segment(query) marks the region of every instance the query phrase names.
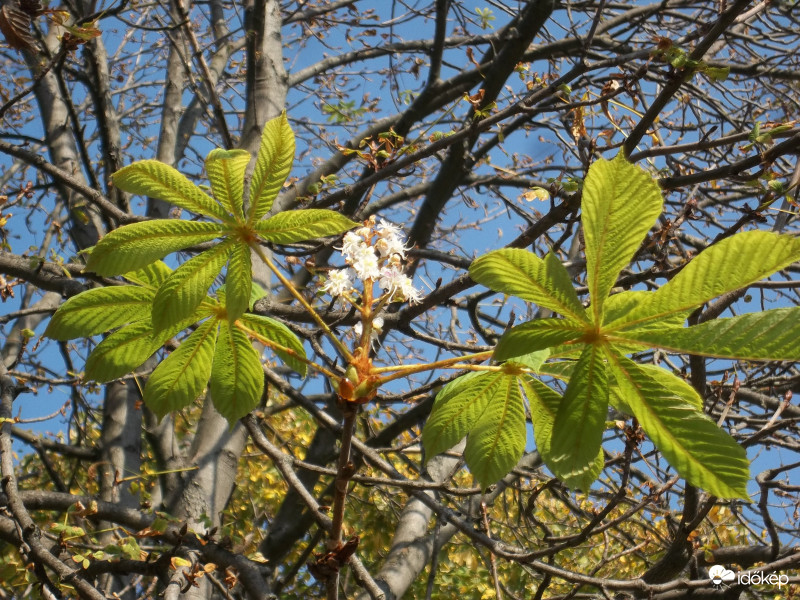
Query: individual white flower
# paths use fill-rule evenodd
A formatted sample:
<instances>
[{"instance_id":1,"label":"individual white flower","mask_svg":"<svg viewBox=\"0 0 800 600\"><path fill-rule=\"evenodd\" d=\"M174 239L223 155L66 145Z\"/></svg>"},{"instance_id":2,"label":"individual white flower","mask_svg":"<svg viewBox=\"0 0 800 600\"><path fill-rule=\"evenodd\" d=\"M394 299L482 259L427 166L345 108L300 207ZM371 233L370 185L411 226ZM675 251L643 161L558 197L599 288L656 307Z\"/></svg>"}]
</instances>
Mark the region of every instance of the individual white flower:
<instances>
[{"instance_id":1,"label":"individual white flower","mask_svg":"<svg viewBox=\"0 0 800 600\"><path fill-rule=\"evenodd\" d=\"M404 238L400 229L396 226L382 219L377 229L379 238L375 245L381 257L391 257L395 255L399 255L399 257L404 259L406 254L406 249L404 243Z\"/></svg>"},{"instance_id":2,"label":"individual white flower","mask_svg":"<svg viewBox=\"0 0 800 600\"><path fill-rule=\"evenodd\" d=\"M372 324L372 329L370 337L372 341L376 340L380 335L384 324L384 319L379 316L373 319ZM361 337L363 331L363 327L360 321L354 325L353 330L357 338Z\"/></svg>"},{"instance_id":3,"label":"individual white flower","mask_svg":"<svg viewBox=\"0 0 800 600\"><path fill-rule=\"evenodd\" d=\"M420 290L413 286L413 284L410 278L406 277L406 278L401 287L401 292L405 300L411 304L415 304L421 302L422 294Z\"/></svg>"},{"instance_id":4,"label":"individual white flower","mask_svg":"<svg viewBox=\"0 0 800 600\"><path fill-rule=\"evenodd\" d=\"M379 282L380 287L384 290L393 294L401 290L406 280L410 279L398 268L393 266L384 268L381 272L381 276Z\"/></svg>"},{"instance_id":5,"label":"individual white flower","mask_svg":"<svg viewBox=\"0 0 800 600\"><path fill-rule=\"evenodd\" d=\"M400 301L408 301L412 303L420 302L421 296L421 292L414 287L411 279L401 271L397 266L383 268L379 282L380 287L390 293L393 300Z\"/></svg>"},{"instance_id":6,"label":"individual white flower","mask_svg":"<svg viewBox=\"0 0 800 600\"><path fill-rule=\"evenodd\" d=\"M338 269L329 272L328 277L321 289L331 295L332 297L337 298L350 292L353 288L353 284L348 269Z\"/></svg>"},{"instance_id":7,"label":"individual white flower","mask_svg":"<svg viewBox=\"0 0 800 600\"><path fill-rule=\"evenodd\" d=\"M354 257L362 248L366 247L364 240L354 232L350 231L345 234L343 241L343 245L341 251L342 254L346 259Z\"/></svg>"},{"instance_id":8,"label":"individual white flower","mask_svg":"<svg viewBox=\"0 0 800 600\"><path fill-rule=\"evenodd\" d=\"M374 280L380 277L378 258L371 246L363 245L351 258L351 265L358 277L362 280Z\"/></svg>"},{"instance_id":9,"label":"individual white flower","mask_svg":"<svg viewBox=\"0 0 800 600\"><path fill-rule=\"evenodd\" d=\"M381 238L396 238L401 239L403 236L402 230L397 226L383 219L381 219L379 224L377 228L378 234Z\"/></svg>"},{"instance_id":10,"label":"individual white flower","mask_svg":"<svg viewBox=\"0 0 800 600\"><path fill-rule=\"evenodd\" d=\"M399 256L402 260L406 255L406 249L401 238L381 238L376 242L375 247L383 258L395 256Z\"/></svg>"}]
</instances>

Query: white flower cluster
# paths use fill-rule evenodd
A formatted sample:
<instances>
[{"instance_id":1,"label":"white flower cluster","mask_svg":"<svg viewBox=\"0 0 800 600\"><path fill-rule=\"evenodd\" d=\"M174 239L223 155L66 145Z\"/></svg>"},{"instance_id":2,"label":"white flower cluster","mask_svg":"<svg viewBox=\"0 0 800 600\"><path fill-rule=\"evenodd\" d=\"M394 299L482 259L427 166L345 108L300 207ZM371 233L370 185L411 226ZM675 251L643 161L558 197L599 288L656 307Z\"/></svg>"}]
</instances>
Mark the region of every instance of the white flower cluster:
<instances>
[{"instance_id":1,"label":"white flower cluster","mask_svg":"<svg viewBox=\"0 0 800 600\"><path fill-rule=\"evenodd\" d=\"M410 278L403 273L403 261L407 255L401 230L396 226L382 219L376 227L373 219L364 226L348 233L344 237L341 252L349 268L330 271L326 280L321 289L336 299L353 296L354 288L354 279L362 280L364 286L370 286L377 282L390 301L415 303L421 300L421 292L414 287Z\"/></svg>"}]
</instances>

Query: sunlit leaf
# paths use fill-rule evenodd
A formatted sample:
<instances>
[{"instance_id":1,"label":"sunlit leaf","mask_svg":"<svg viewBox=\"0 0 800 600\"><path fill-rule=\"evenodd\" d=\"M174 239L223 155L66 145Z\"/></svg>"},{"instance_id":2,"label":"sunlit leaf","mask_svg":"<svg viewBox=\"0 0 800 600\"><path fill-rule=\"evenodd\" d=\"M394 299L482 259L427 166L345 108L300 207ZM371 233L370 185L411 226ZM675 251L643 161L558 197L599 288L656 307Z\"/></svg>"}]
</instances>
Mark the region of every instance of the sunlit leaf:
<instances>
[{"instance_id":1,"label":"sunlit leaf","mask_svg":"<svg viewBox=\"0 0 800 600\"><path fill-rule=\"evenodd\" d=\"M156 368L148 379L143 396L144 402L160 419L171 412L182 409L197 399L204 389L210 377L218 328L218 320L208 319L181 343L179 347Z\"/></svg>"},{"instance_id":2,"label":"sunlit leaf","mask_svg":"<svg viewBox=\"0 0 800 600\"><path fill-rule=\"evenodd\" d=\"M516 356L511 360L507 362L511 364L526 367L538 373L550 353L546 348L545 350L540 350Z\"/></svg>"},{"instance_id":3,"label":"sunlit leaf","mask_svg":"<svg viewBox=\"0 0 800 600\"><path fill-rule=\"evenodd\" d=\"M572 373L576 364L576 360L560 360L558 361L550 361L543 364L538 371L541 375L548 375L561 380L568 380Z\"/></svg>"},{"instance_id":4,"label":"sunlit leaf","mask_svg":"<svg viewBox=\"0 0 800 600\"><path fill-rule=\"evenodd\" d=\"M141 365L160 348L164 340L154 333L151 323L148 319L124 327L111 334L98 345L88 357L85 367L85 375L86 379L104 383L118 378L129 373Z\"/></svg>"},{"instance_id":5,"label":"sunlit leaf","mask_svg":"<svg viewBox=\"0 0 800 600\"><path fill-rule=\"evenodd\" d=\"M666 387L631 360L614 352L608 352L609 359L613 362L613 373L626 402L647 434L677 472L690 483L701 488L718 497L748 499L746 485L749 478L749 462L743 448L696 407L689 403L673 388Z\"/></svg>"},{"instance_id":6,"label":"sunlit leaf","mask_svg":"<svg viewBox=\"0 0 800 600\"><path fill-rule=\"evenodd\" d=\"M614 161L600 159L593 163L584 182L581 217L586 245L587 279L591 302L591 311L597 324L602 322L603 305L621 270L628 265L662 211L663 201L659 187L650 175L637 166L629 163L621 153Z\"/></svg>"},{"instance_id":7,"label":"sunlit leaf","mask_svg":"<svg viewBox=\"0 0 800 600\"><path fill-rule=\"evenodd\" d=\"M586 322L587 318L583 307L575 292L568 273L556 256L551 253L543 260L531 252L519 249L504 249L492 252L474 261L470 267L470 277L477 282L495 291L519 297L556 312L578 322Z\"/></svg>"},{"instance_id":8,"label":"sunlit leaf","mask_svg":"<svg viewBox=\"0 0 800 600\"><path fill-rule=\"evenodd\" d=\"M240 319L241 324L259 335L260 341L273 342L291 351L291 352L272 347L273 351L291 368L304 377L307 370L307 364L296 357L306 358L306 354L301 341L286 325L268 317L248 313L243 315Z\"/></svg>"},{"instance_id":9,"label":"sunlit leaf","mask_svg":"<svg viewBox=\"0 0 800 600\"><path fill-rule=\"evenodd\" d=\"M649 377L670 391L688 405L692 406L698 410L703 410L703 400L694 388L687 382L665 369L651 364L636 364ZM628 405L623 392L613 379L609 387L609 402L617 409L631 416L634 414L633 409ZM618 353L622 354L615 345L614 350Z\"/></svg>"},{"instance_id":10,"label":"sunlit leaf","mask_svg":"<svg viewBox=\"0 0 800 600\"><path fill-rule=\"evenodd\" d=\"M443 387L437 395L430 415L423 429L422 440L428 459L451 448L464 438L483 413L492 397L498 381L507 376L501 373L470 372L452 381Z\"/></svg>"},{"instance_id":11,"label":"sunlit leaf","mask_svg":"<svg viewBox=\"0 0 800 600\"><path fill-rule=\"evenodd\" d=\"M496 346L493 358L499 361L507 360L536 351L557 346L579 339L585 332L583 328L572 321L562 319L551 318L532 320L512 328L505 332Z\"/></svg>"},{"instance_id":12,"label":"sunlit leaf","mask_svg":"<svg viewBox=\"0 0 800 600\"><path fill-rule=\"evenodd\" d=\"M283 212L258 222L256 226L256 232L265 240L280 244L285 244L338 235L359 225L337 212L323 209L306 209Z\"/></svg>"},{"instance_id":13,"label":"sunlit leaf","mask_svg":"<svg viewBox=\"0 0 800 600\"><path fill-rule=\"evenodd\" d=\"M152 322L156 328L163 328L172 325L189 317L206 297L209 288L226 263L232 246L232 242L223 242L185 262L173 272L161 286L155 296L152 308Z\"/></svg>"},{"instance_id":14,"label":"sunlit leaf","mask_svg":"<svg viewBox=\"0 0 800 600\"><path fill-rule=\"evenodd\" d=\"M246 335L239 328L231 327L227 321L221 320L219 324L220 328L215 350L211 375L210 389L215 408L232 425L240 418L246 415L259 404L264 390L264 375L259 355Z\"/></svg>"},{"instance_id":15,"label":"sunlit leaf","mask_svg":"<svg viewBox=\"0 0 800 600\"><path fill-rule=\"evenodd\" d=\"M608 375L601 346L589 345L584 350L574 369L554 421L550 448L551 454L551 462L547 463L551 470L570 487L587 490L596 477L596 469L595 464L600 450L607 412L608 402Z\"/></svg>"},{"instance_id":16,"label":"sunlit leaf","mask_svg":"<svg viewBox=\"0 0 800 600\"><path fill-rule=\"evenodd\" d=\"M659 319L697 307L727 292L745 287L768 276L800 259L800 238L763 231L746 231L724 239L703 251L686 265L673 279L651 294L629 313L608 326L617 328L649 320Z\"/></svg>"},{"instance_id":17,"label":"sunlit leaf","mask_svg":"<svg viewBox=\"0 0 800 600\"><path fill-rule=\"evenodd\" d=\"M139 269L124 274L125 279L137 284L154 290L158 289L163 282L171 275L172 271L163 261L156 261Z\"/></svg>"},{"instance_id":18,"label":"sunlit leaf","mask_svg":"<svg viewBox=\"0 0 800 600\"><path fill-rule=\"evenodd\" d=\"M150 310L154 294L152 290L136 286L113 286L88 290L69 299L58 309L49 322L45 335L55 340L65 340L96 335L128 323L149 318Z\"/></svg>"},{"instance_id":19,"label":"sunlit leaf","mask_svg":"<svg viewBox=\"0 0 800 600\"><path fill-rule=\"evenodd\" d=\"M464 453L465 460L471 472L480 485L485 488L507 475L515 466L524 452L526 437L525 410L516 377L506 376L498 380L493 390L493 394L484 411L470 429Z\"/></svg>"},{"instance_id":20,"label":"sunlit leaf","mask_svg":"<svg viewBox=\"0 0 800 600\"><path fill-rule=\"evenodd\" d=\"M226 296L225 303L229 321L233 322L243 314L250 307L252 279L252 270L250 248L243 244L238 244L233 247L228 266L225 284L225 292Z\"/></svg>"},{"instance_id":21,"label":"sunlit leaf","mask_svg":"<svg viewBox=\"0 0 800 600\"><path fill-rule=\"evenodd\" d=\"M625 319L628 314L637 309L640 304L649 300L653 292L633 290L631 291L625 291L611 295L607 299L604 308L605 323L609 323ZM691 313L692 309L668 315L658 321L654 327L660 328L670 326L679 327L684 325L687 317Z\"/></svg>"},{"instance_id":22,"label":"sunlit leaf","mask_svg":"<svg viewBox=\"0 0 800 600\"><path fill-rule=\"evenodd\" d=\"M552 428L563 397L554 390L532 376L522 376L519 380L529 405L533 424L534 436L536 447L544 462L549 465L554 462L551 450ZM602 448L600 449L590 469L583 478L590 482L596 480L603 468L604 464ZM577 487L582 480L578 478L577 482L570 482Z\"/></svg>"},{"instance_id":23,"label":"sunlit leaf","mask_svg":"<svg viewBox=\"0 0 800 600\"><path fill-rule=\"evenodd\" d=\"M604 318L607 323L623 319L651 296L652 292L640 291L625 291L608 297L604 309ZM674 327L679 328L683 326L687 318L693 309L689 309L666 316L662 319L641 323L637 328L642 330L651 328L660 329L666 327ZM650 346L645 342L634 341L632 338L622 343L621 338L615 338L615 348L624 354L638 352L646 349Z\"/></svg>"},{"instance_id":24,"label":"sunlit leaf","mask_svg":"<svg viewBox=\"0 0 800 600\"><path fill-rule=\"evenodd\" d=\"M707 66L703 68L703 72L713 81L725 81L728 77L730 73L730 66L720 67L713 67Z\"/></svg>"},{"instance_id":25,"label":"sunlit leaf","mask_svg":"<svg viewBox=\"0 0 800 600\"><path fill-rule=\"evenodd\" d=\"M173 167L156 160L141 160L119 170L112 175L112 180L115 186L124 191L135 194L151 197L165 201L195 213L224 220L228 217L220 205Z\"/></svg>"},{"instance_id":26,"label":"sunlit leaf","mask_svg":"<svg viewBox=\"0 0 800 600\"><path fill-rule=\"evenodd\" d=\"M206 158L205 165L214 198L232 215L237 218L242 219L243 213L244 175L251 158L247 151L239 149L231 150L213 149Z\"/></svg>"},{"instance_id":27,"label":"sunlit leaf","mask_svg":"<svg viewBox=\"0 0 800 600\"><path fill-rule=\"evenodd\" d=\"M618 335L624 339L643 342L650 346L659 347L673 352L694 354L712 357L752 360L779 360L800 361L800 308L793 307L712 320L687 328L668 327L626 330Z\"/></svg>"},{"instance_id":28,"label":"sunlit leaf","mask_svg":"<svg viewBox=\"0 0 800 600\"><path fill-rule=\"evenodd\" d=\"M248 307L250 310L254 310L255 303L265 296L269 295L269 293L255 281L251 281L251 287L249 303Z\"/></svg>"},{"instance_id":29,"label":"sunlit leaf","mask_svg":"<svg viewBox=\"0 0 800 600\"><path fill-rule=\"evenodd\" d=\"M261 142L250 187L248 218L248 222L253 223L262 218L270 209L290 171L294 157L295 147L294 136L285 113L267 122L262 133Z\"/></svg>"},{"instance_id":30,"label":"sunlit leaf","mask_svg":"<svg viewBox=\"0 0 800 600\"><path fill-rule=\"evenodd\" d=\"M112 276L124 274L140 269L155 261L160 259L173 252L204 242L214 240L222 235L221 226L215 223L177 220L168 219L142 222L124 226L106 234L94 248L87 263L86 269L105 276Z\"/></svg>"}]
</instances>

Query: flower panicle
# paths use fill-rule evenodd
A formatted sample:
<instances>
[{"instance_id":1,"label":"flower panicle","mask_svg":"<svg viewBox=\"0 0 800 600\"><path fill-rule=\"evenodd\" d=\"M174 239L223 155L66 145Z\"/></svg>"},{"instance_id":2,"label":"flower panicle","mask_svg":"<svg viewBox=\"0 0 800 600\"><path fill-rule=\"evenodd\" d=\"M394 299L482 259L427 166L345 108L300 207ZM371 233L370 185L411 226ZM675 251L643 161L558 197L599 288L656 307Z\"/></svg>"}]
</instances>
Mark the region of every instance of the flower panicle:
<instances>
[{"instance_id":1,"label":"flower panicle","mask_svg":"<svg viewBox=\"0 0 800 600\"><path fill-rule=\"evenodd\" d=\"M376 225L375 217L371 217L363 226L345 234L340 251L347 267L329 271L326 279L320 289L337 300L351 298L356 290L356 280L360 280L363 288L377 283L384 293L375 299L379 302L384 301L418 303L422 297L421 291L414 287L412 280L403 271L403 265L407 252L404 235L399 227L383 219Z\"/></svg>"}]
</instances>

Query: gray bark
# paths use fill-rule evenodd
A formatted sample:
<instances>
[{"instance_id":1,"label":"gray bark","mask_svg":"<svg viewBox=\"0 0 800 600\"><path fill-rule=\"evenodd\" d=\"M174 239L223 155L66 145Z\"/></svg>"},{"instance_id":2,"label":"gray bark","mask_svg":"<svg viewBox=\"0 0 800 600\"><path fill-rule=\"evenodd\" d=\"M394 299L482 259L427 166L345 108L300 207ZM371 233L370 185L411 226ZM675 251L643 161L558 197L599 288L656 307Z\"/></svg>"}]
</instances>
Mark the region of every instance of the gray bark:
<instances>
[{"instance_id":1,"label":"gray bark","mask_svg":"<svg viewBox=\"0 0 800 600\"><path fill-rule=\"evenodd\" d=\"M137 475L141 472L141 450L142 438L141 434L142 414L138 390L134 381L117 381L107 385L103 409L103 420L101 432L101 462L99 471L100 489L100 498L105 501L116 503L125 508L139 508L139 494L132 493L131 482L119 483L124 478ZM131 586L132 577L108 574L100 578L99 587L107 593L114 593L124 600L135 600L136 596L135 591ZM115 539L114 523L103 523L100 528L110 530L99 538L107 544L113 543ZM147 485L146 480L139 480L137 485Z\"/></svg>"},{"instance_id":2,"label":"gray bark","mask_svg":"<svg viewBox=\"0 0 800 600\"><path fill-rule=\"evenodd\" d=\"M408 501L399 518L394 537L387 558L375 578L378 585L384 593L387 600L393 600L400 597L429 562L434 548L434 538L427 534L430 522L435 513L418 498L412 497ZM429 461L427 471L430 478L434 483L441 483L453 476L462 463L461 457L452 455L463 452L465 441L461 441L450 453L437 456ZM423 492L432 499L436 496L433 492ZM368 596L363 593L359 598L367 600Z\"/></svg>"},{"instance_id":3,"label":"gray bark","mask_svg":"<svg viewBox=\"0 0 800 600\"><path fill-rule=\"evenodd\" d=\"M376 582L385 595L386 600L395 600L402 597L432 559L434 552L438 552L459 531L455 525L445 524L430 531L431 520L436 516L429 504L422 501L418 495L409 499L400 516L392 543L386 559L375 576ZM464 444L463 440L451 453L435 457L428 462L427 472L433 483L443 483L454 475L461 463L461 458L451 454L463 452ZM491 504L503 491L519 477L513 471L487 493L467 499L460 510L462 514L474 517L478 515L481 501ZM531 452L522 457L516 468L530 469L542 464L538 452ZM358 596L358 600L369 600L369 595L363 593ZM435 498L434 492L422 492L429 498Z\"/></svg>"},{"instance_id":4,"label":"gray bark","mask_svg":"<svg viewBox=\"0 0 800 600\"><path fill-rule=\"evenodd\" d=\"M42 126L45 132L50 159L53 164L85 183L78 150L70 124L68 108L61 94L56 76L51 70L35 86L34 91L42 119ZM94 245L101 235L102 224L96 212L78 194L56 181L59 197L70 214L70 233L77 249L84 249ZM40 70L40 57L32 52L23 52L30 71L33 76ZM55 53L59 45L56 30L52 28L46 38L47 45L51 53Z\"/></svg>"}]
</instances>

